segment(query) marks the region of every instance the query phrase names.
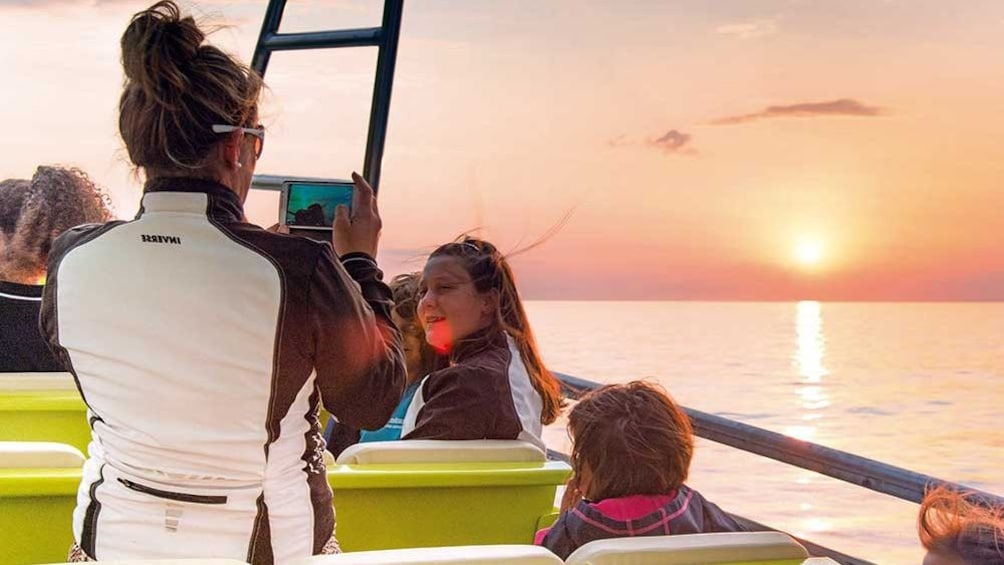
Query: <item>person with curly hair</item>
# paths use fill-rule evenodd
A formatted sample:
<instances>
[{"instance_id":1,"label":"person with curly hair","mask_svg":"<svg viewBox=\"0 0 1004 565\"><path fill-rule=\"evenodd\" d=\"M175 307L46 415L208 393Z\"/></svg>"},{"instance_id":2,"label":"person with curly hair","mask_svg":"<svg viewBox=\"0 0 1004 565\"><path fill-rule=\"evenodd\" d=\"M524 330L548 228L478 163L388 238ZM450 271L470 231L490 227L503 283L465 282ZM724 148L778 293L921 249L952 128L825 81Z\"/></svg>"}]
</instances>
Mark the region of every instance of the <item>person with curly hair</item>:
<instances>
[{"instance_id":1,"label":"person with curly hair","mask_svg":"<svg viewBox=\"0 0 1004 565\"><path fill-rule=\"evenodd\" d=\"M31 180L10 179L0 182L0 321L0 372L46 372L65 371L63 365L49 350L37 326L49 252L56 237L69 229L82 224L102 223L111 219L107 196L80 169L40 166Z\"/></svg>"},{"instance_id":2,"label":"person with curly hair","mask_svg":"<svg viewBox=\"0 0 1004 565\"><path fill-rule=\"evenodd\" d=\"M994 506L981 503L969 494L941 486L929 490L922 501L918 518L918 530L920 541L927 552L923 565L1004 565L1004 506Z\"/></svg>"}]
</instances>

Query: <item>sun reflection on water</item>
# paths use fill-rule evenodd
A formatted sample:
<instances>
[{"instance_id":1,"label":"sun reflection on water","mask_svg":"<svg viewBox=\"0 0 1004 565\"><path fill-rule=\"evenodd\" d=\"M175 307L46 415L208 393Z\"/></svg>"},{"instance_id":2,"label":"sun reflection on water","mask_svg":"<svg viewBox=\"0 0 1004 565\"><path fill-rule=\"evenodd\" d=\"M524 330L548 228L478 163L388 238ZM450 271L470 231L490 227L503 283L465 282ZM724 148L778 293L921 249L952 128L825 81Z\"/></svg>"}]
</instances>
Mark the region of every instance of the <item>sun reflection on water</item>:
<instances>
[{"instance_id":1,"label":"sun reflection on water","mask_svg":"<svg viewBox=\"0 0 1004 565\"><path fill-rule=\"evenodd\" d=\"M796 411L801 421L799 425L794 425L786 427L786 434L792 437L807 441L815 440L817 433L817 424L824 418L824 412L832 403L823 379L830 374L824 365L826 339L823 331L822 308L820 302L804 301L797 304L796 317L796 348L792 358L799 377L797 388ZM801 533L805 534L823 532L832 529L832 524L827 520L816 515L811 501L806 501L801 504L800 508L804 515L800 522ZM807 495L812 496L812 485L817 477L812 472L799 473L794 482L800 486L799 490Z\"/></svg>"},{"instance_id":2,"label":"sun reflection on water","mask_svg":"<svg viewBox=\"0 0 1004 565\"><path fill-rule=\"evenodd\" d=\"M797 348L795 356L800 375L804 377L806 382L817 383L821 382L823 377L829 374L823 365L823 358L825 354L825 339L822 326L821 304L815 301L802 301L797 304L796 332L797 340Z\"/></svg>"},{"instance_id":3,"label":"sun reflection on water","mask_svg":"<svg viewBox=\"0 0 1004 565\"><path fill-rule=\"evenodd\" d=\"M817 432L816 422L823 417L822 411L830 405L829 396L823 384L823 378L829 374L823 363L825 352L825 337L823 333L821 304L814 301L801 301L796 305L796 349L793 356L794 363L801 378L797 389L800 418L804 424L789 426L784 430L787 435L807 441L814 439Z\"/></svg>"}]
</instances>

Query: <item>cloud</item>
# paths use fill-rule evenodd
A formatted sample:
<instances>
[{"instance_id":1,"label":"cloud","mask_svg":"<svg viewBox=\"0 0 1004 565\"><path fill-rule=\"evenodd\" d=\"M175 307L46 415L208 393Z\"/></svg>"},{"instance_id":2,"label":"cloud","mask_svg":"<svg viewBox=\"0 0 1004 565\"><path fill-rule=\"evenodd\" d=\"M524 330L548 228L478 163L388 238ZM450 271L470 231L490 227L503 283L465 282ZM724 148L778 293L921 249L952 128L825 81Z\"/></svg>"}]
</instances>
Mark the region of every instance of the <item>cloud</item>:
<instances>
[{"instance_id":1,"label":"cloud","mask_svg":"<svg viewBox=\"0 0 1004 565\"><path fill-rule=\"evenodd\" d=\"M720 25L715 30L717 34L732 36L742 40L746 40L770 36L777 33L778 27L776 19L770 18L763 18L743 22L739 22Z\"/></svg>"},{"instance_id":2,"label":"cloud","mask_svg":"<svg viewBox=\"0 0 1004 565\"><path fill-rule=\"evenodd\" d=\"M883 115L887 112L880 107L869 106L852 99L839 99L833 101L810 103L801 103L777 106L770 106L759 112L716 119L711 121L711 125L729 125L740 124L762 119L789 117L815 117L838 116L872 117Z\"/></svg>"},{"instance_id":3,"label":"cloud","mask_svg":"<svg viewBox=\"0 0 1004 565\"><path fill-rule=\"evenodd\" d=\"M692 139L692 135L673 129L667 132L660 137L641 140L637 138L633 139L626 134L622 134L610 139L605 142L608 147L615 148L634 146L642 146L657 149L667 154L697 155L698 151L689 145Z\"/></svg>"},{"instance_id":4,"label":"cloud","mask_svg":"<svg viewBox=\"0 0 1004 565\"><path fill-rule=\"evenodd\" d=\"M688 146L692 138L690 134L684 133L677 130L673 129L656 139L648 141L647 145L661 150L666 153L673 154L679 153L691 155L696 154L696 150Z\"/></svg>"}]
</instances>

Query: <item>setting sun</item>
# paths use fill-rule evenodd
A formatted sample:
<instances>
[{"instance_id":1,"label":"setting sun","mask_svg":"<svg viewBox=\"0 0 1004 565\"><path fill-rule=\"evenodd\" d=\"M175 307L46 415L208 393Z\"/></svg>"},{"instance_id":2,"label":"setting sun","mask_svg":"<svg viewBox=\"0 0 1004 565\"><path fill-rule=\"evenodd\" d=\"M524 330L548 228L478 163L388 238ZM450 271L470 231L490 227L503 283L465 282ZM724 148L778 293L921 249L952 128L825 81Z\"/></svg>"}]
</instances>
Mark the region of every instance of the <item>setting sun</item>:
<instances>
[{"instance_id":1,"label":"setting sun","mask_svg":"<svg viewBox=\"0 0 1004 565\"><path fill-rule=\"evenodd\" d=\"M822 247L818 242L809 240L803 240L798 242L795 248L795 257L799 264L806 266L814 266L819 264L823 258L823 251Z\"/></svg>"}]
</instances>

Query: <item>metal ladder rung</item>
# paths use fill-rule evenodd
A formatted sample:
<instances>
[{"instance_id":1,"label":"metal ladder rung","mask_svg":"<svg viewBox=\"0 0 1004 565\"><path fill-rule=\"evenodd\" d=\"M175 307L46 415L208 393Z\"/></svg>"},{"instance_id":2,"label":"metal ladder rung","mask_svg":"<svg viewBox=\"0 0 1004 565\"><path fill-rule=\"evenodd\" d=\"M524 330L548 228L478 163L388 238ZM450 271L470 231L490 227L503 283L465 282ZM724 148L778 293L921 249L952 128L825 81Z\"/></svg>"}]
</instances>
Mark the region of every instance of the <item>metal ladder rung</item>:
<instances>
[{"instance_id":1,"label":"metal ladder rung","mask_svg":"<svg viewBox=\"0 0 1004 565\"><path fill-rule=\"evenodd\" d=\"M382 39L382 28L371 28L293 33L276 33L267 35L263 41L263 46L270 51L278 51L304 49L380 46Z\"/></svg>"}]
</instances>

